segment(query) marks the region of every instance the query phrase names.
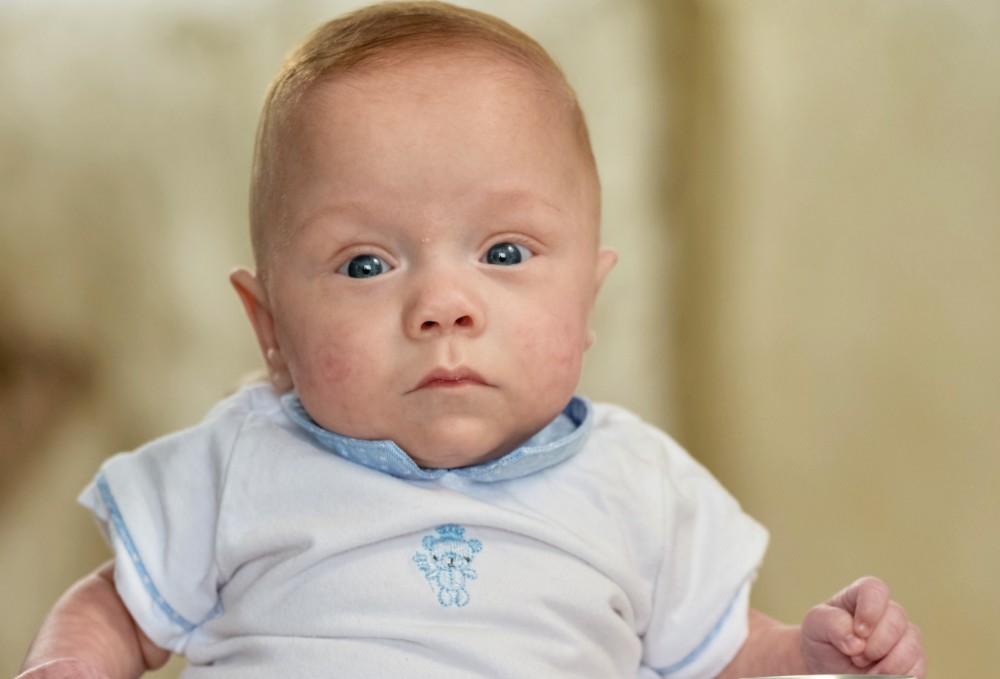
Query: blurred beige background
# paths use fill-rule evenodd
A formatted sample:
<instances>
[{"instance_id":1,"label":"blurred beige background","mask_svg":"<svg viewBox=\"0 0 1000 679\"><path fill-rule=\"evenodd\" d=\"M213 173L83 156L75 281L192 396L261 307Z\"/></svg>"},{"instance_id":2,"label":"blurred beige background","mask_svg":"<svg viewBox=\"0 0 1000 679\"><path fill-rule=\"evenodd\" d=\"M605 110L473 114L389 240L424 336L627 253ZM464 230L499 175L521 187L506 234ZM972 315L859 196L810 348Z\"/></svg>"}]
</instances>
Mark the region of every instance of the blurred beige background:
<instances>
[{"instance_id":1,"label":"blurred beige background","mask_svg":"<svg viewBox=\"0 0 1000 679\"><path fill-rule=\"evenodd\" d=\"M1000 269L1000 10L995 0L546 0L468 0L464 4L496 13L536 36L565 68L588 113L605 188L605 240L622 254L597 309L598 344L590 353L583 393L623 403L668 430L705 462L772 531L772 546L755 591L756 606L788 621L861 574L884 576L924 631L932 676L955 677L984 671L1000 622ZM12 676L46 610L68 585L108 556L91 521L74 499L105 456L194 421L258 361L248 326L225 278L232 265L250 262L245 233L246 188L252 136L264 90L284 53L317 22L362 3L338 0L114 1L2 0L0 12L0 676ZM178 661L156 675L176 676Z\"/></svg>"}]
</instances>

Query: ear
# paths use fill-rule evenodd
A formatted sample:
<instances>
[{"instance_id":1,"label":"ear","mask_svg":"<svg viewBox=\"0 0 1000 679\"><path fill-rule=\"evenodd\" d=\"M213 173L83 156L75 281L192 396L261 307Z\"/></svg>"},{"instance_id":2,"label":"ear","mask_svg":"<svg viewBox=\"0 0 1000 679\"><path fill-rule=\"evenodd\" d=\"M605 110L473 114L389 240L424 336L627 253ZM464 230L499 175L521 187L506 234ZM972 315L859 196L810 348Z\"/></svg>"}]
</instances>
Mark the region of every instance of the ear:
<instances>
[{"instance_id":1,"label":"ear","mask_svg":"<svg viewBox=\"0 0 1000 679\"><path fill-rule=\"evenodd\" d=\"M605 279L618 260L618 255L616 251L609 248L600 248L598 252L596 268L596 283L594 296L596 301L596 297L603 285Z\"/></svg>"},{"instance_id":2,"label":"ear","mask_svg":"<svg viewBox=\"0 0 1000 679\"><path fill-rule=\"evenodd\" d=\"M290 391L294 386L280 348L275 330L274 318L268 302L265 288L257 275L248 269L241 267L231 272L230 281L239 296L256 335L260 349L266 363L269 377L274 389L280 393Z\"/></svg>"},{"instance_id":3,"label":"ear","mask_svg":"<svg viewBox=\"0 0 1000 679\"><path fill-rule=\"evenodd\" d=\"M593 298L591 301L591 305L595 304L597 296L600 291L607 276L618 261L618 255L616 251L608 248L600 248L597 257L595 275L595 285ZM585 348L589 349L593 345L596 340L596 334L592 328L588 328L587 335L585 339Z\"/></svg>"}]
</instances>

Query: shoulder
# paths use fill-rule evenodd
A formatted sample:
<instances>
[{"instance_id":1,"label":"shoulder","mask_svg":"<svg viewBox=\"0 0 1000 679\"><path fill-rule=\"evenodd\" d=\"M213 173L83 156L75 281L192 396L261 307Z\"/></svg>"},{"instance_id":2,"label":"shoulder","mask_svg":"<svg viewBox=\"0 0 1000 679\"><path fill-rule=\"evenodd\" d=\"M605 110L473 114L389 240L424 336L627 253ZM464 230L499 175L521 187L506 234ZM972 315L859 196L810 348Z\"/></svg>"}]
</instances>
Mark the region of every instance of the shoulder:
<instances>
[{"instance_id":1,"label":"shoulder","mask_svg":"<svg viewBox=\"0 0 1000 679\"><path fill-rule=\"evenodd\" d=\"M280 396L268 383L255 383L243 387L216 403L199 423L187 430L188 434L197 437L207 436L212 439L221 439L233 442L245 438L271 435L284 438L291 434L296 434L298 429L286 414L281 404Z\"/></svg>"},{"instance_id":2,"label":"shoulder","mask_svg":"<svg viewBox=\"0 0 1000 679\"><path fill-rule=\"evenodd\" d=\"M704 473L704 469L676 440L663 430L647 422L631 411L623 407L607 403L593 403L592 445L599 446L605 455L611 452L642 467L654 467L664 474Z\"/></svg>"},{"instance_id":3,"label":"shoulder","mask_svg":"<svg viewBox=\"0 0 1000 679\"><path fill-rule=\"evenodd\" d=\"M280 421L284 416L280 402L280 397L269 384L261 382L243 386L217 403L211 409L204 418L203 423L211 422L219 420L228 420L241 419L251 415L255 415L273 421Z\"/></svg>"},{"instance_id":4,"label":"shoulder","mask_svg":"<svg viewBox=\"0 0 1000 679\"><path fill-rule=\"evenodd\" d=\"M131 452L115 455L105 463L104 468L134 468L153 467L157 468L181 466L192 469L203 469L207 466L223 469L240 443L258 436L262 430L270 430L287 435L287 429L292 426L282 412L279 398L268 384L256 384L241 388L215 404L200 421L190 426L153 439Z\"/></svg>"},{"instance_id":5,"label":"shoulder","mask_svg":"<svg viewBox=\"0 0 1000 679\"><path fill-rule=\"evenodd\" d=\"M593 428L587 447L588 464L601 466L603 476L625 485L638 492L644 489L650 499L657 498L663 511L681 516L712 507L736 511L739 505L730 493L703 464L667 433L626 409L616 405L595 404Z\"/></svg>"},{"instance_id":6,"label":"shoulder","mask_svg":"<svg viewBox=\"0 0 1000 679\"><path fill-rule=\"evenodd\" d=\"M605 444L617 444L625 446L639 446L653 444L674 446L678 445L664 431L642 419L639 415L619 405L601 402L591 403L593 422L593 435L598 436Z\"/></svg>"}]
</instances>

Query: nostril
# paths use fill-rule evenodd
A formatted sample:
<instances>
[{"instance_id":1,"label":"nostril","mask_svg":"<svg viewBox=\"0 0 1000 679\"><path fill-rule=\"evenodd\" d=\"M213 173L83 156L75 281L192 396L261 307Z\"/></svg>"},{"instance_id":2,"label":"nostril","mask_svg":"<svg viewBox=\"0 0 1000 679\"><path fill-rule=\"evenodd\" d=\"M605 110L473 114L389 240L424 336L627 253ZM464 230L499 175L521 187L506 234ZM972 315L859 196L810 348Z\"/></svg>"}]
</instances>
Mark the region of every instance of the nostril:
<instances>
[{"instance_id":1,"label":"nostril","mask_svg":"<svg viewBox=\"0 0 1000 679\"><path fill-rule=\"evenodd\" d=\"M427 336L457 331L466 332L476 332L480 322L475 314L463 314L456 317L445 315L443 319L453 318L452 322L442 322L440 314L427 314L422 317L426 320L412 319L420 322L416 325L410 326L412 332Z\"/></svg>"},{"instance_id":2,"label":"nostril","mask_svg":"<svg viewBox=\"0 0 1000 679\"><path fill-rule=\"evenodd\" d=\"M472 327L476 324L471 315L464 315L455 319L453 326L461 328L467 328ZM440 325L437 321L431 320L426 320L421 323L420 326L421 331L428 331L437 329Z\"/></svg>"}]
</instances>

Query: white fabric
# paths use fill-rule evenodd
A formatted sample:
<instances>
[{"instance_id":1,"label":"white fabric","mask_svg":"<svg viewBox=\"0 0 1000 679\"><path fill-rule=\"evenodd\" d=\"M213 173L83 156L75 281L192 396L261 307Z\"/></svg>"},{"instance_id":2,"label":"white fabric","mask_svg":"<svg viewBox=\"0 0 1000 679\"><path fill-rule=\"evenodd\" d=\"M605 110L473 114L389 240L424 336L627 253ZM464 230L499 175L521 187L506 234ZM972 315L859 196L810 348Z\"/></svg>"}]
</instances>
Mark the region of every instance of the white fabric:
<instances>
[{"instance_id":1,"label":"white fabric","mask_svg":"<svg viewBox=\"0 0 1000 679\"><path fill-rule=\"evenodd\" d=\"M713 677L727 664L745 639L748 586L766 547L767 535L700 465L664 434L615 406L595 405L590 439L578 454L555 466L511 481L480 483L450 473L432 481L405 481L350 462L314 446L288 419L268 386L247 388L218 405L202 424L110 459L80 498L106 525L117 557L116 581L120 594L140 626L156 643L188 656L188 679L278 677L574 677Z\"/></svg>"}]
</instances>

